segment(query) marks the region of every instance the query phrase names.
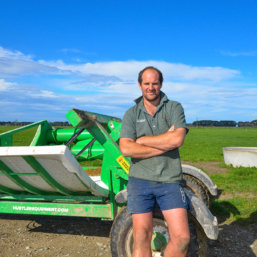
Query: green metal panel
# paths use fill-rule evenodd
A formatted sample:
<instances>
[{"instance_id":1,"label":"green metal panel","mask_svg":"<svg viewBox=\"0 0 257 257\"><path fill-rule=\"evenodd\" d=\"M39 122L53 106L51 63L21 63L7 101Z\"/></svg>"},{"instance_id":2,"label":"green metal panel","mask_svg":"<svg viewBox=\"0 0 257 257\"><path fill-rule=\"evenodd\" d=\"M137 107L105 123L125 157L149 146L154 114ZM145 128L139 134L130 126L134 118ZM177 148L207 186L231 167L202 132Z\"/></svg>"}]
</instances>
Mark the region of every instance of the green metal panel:
<instances>
[{"instance_id":1,"label":"green metal panel","mask_svg":"<svg viewBox=\"0 0 257 257\"><path fill-rule=\"evenodd\" d=\"M31 176L35 175L38 176L38 174L36 173L31 173L27 172L29 173L24 172L22 173L9 173L10 176L18 176L16 175L21 176L25 176L25 175L27 176L30 175L28 176L33 175ZM1 175L5 176L5 174L0 172L0 177Z\"/></svg>"},{"instance_id":2,"label":"green metal panel","mask_svg":"<svg viewBox=\"0 0 257 257\"><path fill-rule=\"evenodd\" d=\"M83 165L82 169L86 171L86 170L91 169L97 169L102 167L100 166L88 166L84 167Z\"/></svg>"},{"instance_id":3,"label":"green metal panel","mask_svg":"<svg viewBox=\"0 0 257 257\"><path fill-rule=\"evenodd\" d=\"M47 141L50 143L65 143L80 129L74 128L59 128L55 129L47 131ZM86 130L82 132L76 139L78 141L90 139L90 140L92 139L92 135L87 131Z\"/></svg>"},{"instance_id":4,"label":"green metal panel","mask_svg":"<svg viewBox=\"0 0 257 257\"><path fill-rule=\"evenodd\" d=\"M91 113L78 110L72 109L66 115L74 127L75 126L85 128L89 131L94 138L101 144L104 149L104 153L103 162L101 173L101 179L108 187L113 189L112 192L116 194L126 186L128 178L128 173L130 164L129 160L124 157L121 153L117 144L100 123L98 117L101 121L101 114L99 118L99 116L91 115ZM112 174L110 178L110 171L112 171ZM111 119L108 120L111 122ZM111 126L109 122L110 127Z\"/></svg>"},{"instance_id":5,"label":"green metal panel","mask_svg":"<svg viewBox=\"0 0 257 257\"><path fill-rule=\"evenodd\" d=\"M62 201L85 202L104 203L106 199L104 197L96 196L90 196L92 195L86 196L67 196L47 195L39 195L19 194L5 194L1 195L0 193L0 199L3 200L16 200L35 201Z\"/></svg>"},{"instance_id":6,"label":"green metal panel","mask_svg":"<svg viewBox=\"0 0 257 257\"><path fill-rule=\"evenodd\" d=\"M80 129L76 128L59 128L55 129L50 129L46 130L47 144L51 143L60 144L65 143ZM103 159L104 150L103 146L97 141L96 141L85 151L81 154L78 158L79 161L86 160ZM93 138L93 136L86 130L85 130L75 139L74 144L71 149L73 155L76 156L77 152L78 154L82 148L90 142ZM105 128L109 131L108 132L113 139L114 141L118 141L120 133L121 126L121 122L117 122L112 120L108 122L108 126Z\"/></svg>"},{"instance_id":7,"label":"green metal panel","mask_svg":"<svg viewBox=\"0 0 257 257\"><path fill-rule=\"evenodd\" d=\"M15 173L3 162L0 163L3 173L25 190L31 194L21 191L13 190L0 185L0 191L7 194L0 194L0 212L5 213L31 214L44 215L70 216L93 217L97 217L105 219L113 219L121 206L117 205L114 198L115 194L126 187L128 176L129 161L123 157L116 142L118 140L121 126L121 120L110 116L76 110L72 110L66 115L75 129L57 129L53 130L49 124L45 121L38 122L0 135L0 146L12 146L12 135L23 130L38 126L37 131L32 141L31 145L61 144L67 142L78 129L79 126L88 129L88 131L84 131L79 135L71 146L75 147L73 153L75 156L87 143L82 140L89 141L93 138L97 140L82 156L87 159L92 158L103 159L103 163L101 175L101 179L108 181L109 191L110 193L108 198L95 196L90 192L74 192L64 187L50 175L46 169L32 156L27 156L22 158L38 173L30 173L26 172L20 173ZM40 176L59 193L47 192L34 187L22 179L21 176L26 175L36 175ZM105 203L108 199L108 204Z\"/></svg>"},{"instance_id":8,"label":"green metal panel","mask_svg":"<svg viewBox=\"0 0 257 257\"><path fill-rule=\"evenodd\" d=\"M121 153L118 145L117 144L110 136L101 125L100 123L96 122L95 123L95 124L89 128L88 129L88 130L103 146L106 152L110 155L111 159L116 161L116 164L122 168L124 173L124 176L127 176L129 164L129 162ZM128 166L126 167L125 163L127 163Z\"/></svg>"},{"instance_id":9,"label":"green metal panel","mask_svg":"<svg viewBox=\"0 0 257 257\"><path fill-rule=\"evenodd\" d=\"M3 213L21 214L44 215L67 216L90 217L95 217L99 218L112 219L114 218L111 211L111 204L92 204L70 203L56 203L34 202L0 201L0 212Z\"/></svg>"},{"instance_id":10,"label":"green metal panel","mask_svg":"<svg viewBox=\"0 0 257 257\"><path fill-rule=\"evenodd\" d=\"M104 148L123 170L127 173L128 173L128 169L130 164L130 161L122 156L122 155L117 144L100 123L102 122L102 115L98 115L83 111L75 109L71 109L66 115L66 116L69 120L73 126L77 127L86 128L91 134ZM114 118L109 116L106 116L109 117L109 121L116 118ZM104 120L106 121L107 118Z\"/></svg>"},{"instance_id":11,"label":"green metal panel","mask_svg":"<svg viewBox=\"0 0 257 257\"><path fill-rule=\"evenodd\" d=\"M1 192L9 194L19 194L20 192L21 191L14 190L4 186L0 185L0 192Z\"/></svg>"},{"instance_id":12,"label":"green metal panel","mask_svg":"<svg viewBox=\"0 0 257 257\"><path fill-rule=\"evenodd\" d=\"M121 167L117 166L117 163L115 159L113 159L109 152L105 152L102 165L101 174L101 179L104 183L109 185L109 186L112 190L112 192L116 194L122 190L125 189L128 181L128 174L124 172L124 171Z\"/></svg>"},{"instance_id":13,"label":"green metal panel","mask_svg":"<svg viewBox=\"0 0 257 257\"><path fill-rule=\"evenodd\" d=\"M13 140L12 135L7 135L9 134L5 135L1 134L0 137L0 146L9 146L13 145Z\"/></svg>"},{"instance_id":14,"label":"green metal panel","mask_svg":"<svg viewBox=\"0 0 257 257\"><path fill-rule=\"evenodd\" d=\"M31 146L37 146L46 145L47 143L47 132L48 130L52 130L52 128L48 122L46 120L39 125L35 135L31 143Z\"/></svg>"},{"instance_id":15,"label":"green metal panel","mask_svg":"<svg viewBox=\"0 0 257 257\"><path fill-rule=\"evenodd\" d=\"M76 109L71 109L65 116L70 122L73 127L82 127L87 128L87 126L90 126L89 123L91 120L91 122L96 120L100 123L106 124L110 121L122 122L121 121L121 119L114 117L91 112L87 112ZM90 115L90 120L88 118Z\"/></svg>"},{"instance_id":16,"label":"green metal panel","mask_svg":"<svg viewBox=\"0 0 257 257\"><path fill-rule=\"evenodd\" d=\"M110 135L113 139L113 140L117 142L119 138L120 134L120 132L122 124L121 122L111 121L108 122L108 127L110 130Z\"/></svg>"},{"instance_id":17,"label":"green metal panel","mask_svg":"<svg viewBox=\"0 0 257 257\"><path fill-rule=\"evenodd\" d=\"M18 133L36 126L40 126L39 125L49 123L45 120L24 126L13 130L5 132L1 134L0 135L0 146L11 146L13 145L13 141L12 138L14 134Z\"/></svg>"},{"instance_id":18,"label":"green metal panel","mask_svg":"<svg viewBox=\"0 0 257 257\"><path fill-rule=\"evenodd\" d=\"M102 159L102 157L104 153L104 149L98 141L95 141L91 146L86 149L83 153L79 155L78 160L87 160ZM75 156L91 141L93 137L91 135L91 138L86 140L79 141L75 144L72 147L71 151L74 156Z\"/></svg>"}]
</instances>

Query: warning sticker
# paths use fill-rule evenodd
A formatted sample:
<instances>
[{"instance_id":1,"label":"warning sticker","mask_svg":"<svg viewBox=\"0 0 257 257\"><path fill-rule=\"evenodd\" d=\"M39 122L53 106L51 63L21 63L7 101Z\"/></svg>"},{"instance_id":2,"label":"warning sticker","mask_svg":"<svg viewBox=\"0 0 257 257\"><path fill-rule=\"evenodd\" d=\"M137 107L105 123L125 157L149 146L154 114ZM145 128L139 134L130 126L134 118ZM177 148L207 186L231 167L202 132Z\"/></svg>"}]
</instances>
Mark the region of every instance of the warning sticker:
<instances>
[{"instance_id":1,"label":"warning sticker","mask_svg":"<svg viewBox=\"0 0 257 257\"><path fill-rule=\"evenodd\" d=\"M130 165L125 159L122 155L120 156L116 159L116 160L124 170L125 172L129 173L129 169Z\"/></svg>"}]
</instances>

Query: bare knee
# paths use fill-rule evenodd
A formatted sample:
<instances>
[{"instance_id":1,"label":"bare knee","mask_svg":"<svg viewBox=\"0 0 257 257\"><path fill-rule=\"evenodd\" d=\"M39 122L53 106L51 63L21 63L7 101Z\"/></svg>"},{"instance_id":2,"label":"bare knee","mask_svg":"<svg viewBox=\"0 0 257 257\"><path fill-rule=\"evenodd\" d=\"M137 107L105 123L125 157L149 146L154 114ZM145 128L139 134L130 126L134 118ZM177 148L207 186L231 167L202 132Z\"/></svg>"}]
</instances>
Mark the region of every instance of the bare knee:
<instances>
[{"instance_id":1,"label":"bare knee","mask_svg":"<svg viewBox=\"0 0 257 257\"><path fill-rule=\"evenodd\" d=\"M148 213L138 214L134 214L132 215L133 223L133 236L134 242L133 257L148 257L152 256L151 251L151 246L150 248L151 243L152 231L152 213L150 212Z\"/></svg>"},{"instance_id":2,"label":"bare knee","mask_svg":"<svg viewBox=\"0 0 257 257\"><path fill-rule=\"evenodd\" d=\"M144 246L150 245L152 236L152 232L150 229L150 231L143 229L139 230L141 231L138 230L133 233L134 245L141 247L146 247Z\"/></svg>"},{"instance_id":3,"label":"bare knee","mask_svg":"<svg viewBox=\"0 0 257 257\"><path fill-rule=\"evenodd\" d=\"M187 251L190 241L190 236L181 236L177 238L176 242L175 242L178 249L183 253Z\"/></svg>"},{"instance_id":4,"label":"bare knee","mask_svg":"<svg viewBox=\"0 0 257 257\"><path fill-rule=\"evenodd\" d=\"M148 257L152 256L151 249L151 240L152 234L151 230L150 232L146 230L140 230L142 231L133 232L134 246L133 253L133 257Z\"/></svg>"}]
</instances>

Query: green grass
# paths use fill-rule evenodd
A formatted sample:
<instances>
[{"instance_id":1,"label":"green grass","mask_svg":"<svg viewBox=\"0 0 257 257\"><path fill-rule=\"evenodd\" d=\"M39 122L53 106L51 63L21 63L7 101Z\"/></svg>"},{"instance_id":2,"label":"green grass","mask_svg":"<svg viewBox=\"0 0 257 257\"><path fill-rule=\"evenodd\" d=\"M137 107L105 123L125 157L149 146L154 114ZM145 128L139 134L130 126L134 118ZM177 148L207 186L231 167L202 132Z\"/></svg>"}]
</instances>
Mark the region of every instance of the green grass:
<instances>
[{"instance_id":1,"label":"green grass","mask_svg":"<svg viewBox=\"0 0 257 257\"><path fill-rule=\"evenodd\" d=\"M19 127L13 126L0 126L0 134L8 131L14 129Z\"/></svg>"},{"instance_id":2,"label":"green grass","mask_svg":"<svg viewBox=\"0 0 257 257\"><path fill-rule=\"evenodd\" d=\"M200 161L223 161L223 157L222 148L230 146L230 147L235 146L257 146L257 129L249 128L190 128L189 132L186 137L184 144L180 150L181 158L182 160L195 162Z\"/></svg>"},{"instance_id":3,"label":"green grass","mask_svg":"<svg viewBox=\"0 0 257 257\"><path fill-rule=\"evenodd\" d=\"M213 200L211 206L211 211L218 219L219 223L223 222L230 223L235 222L233 223L238 223L242 225L252 224L257 222L257 212L256 208L257 204L257 199L255 198L234 197L223 200Z\"/></svg>"},{"instance_id":4,"label":"green grass","mask_svg":"<svg viewBox=\"0 0 257 257\"><path fill-rule=\"evenodd\" d=\"M228 222L237 221L243 224L253 223L257 221L257 168L242 168L244 167L234 168L230 167L230 170L224 174L215 174L211 175L212 180L218 185L219 190L221 193L221 199L223 200L218 199L212 201L212 207L211 209L214 214L218 216L220 222L225 220Z\"/></svg>"},{"instance_id":5,"label":"green grass","mask_svg":"<svg viewBox=\"0 0 257 257\"><path fill-rule=\"evenodd\" d=\"M226 166L224 163L224 159L222 149L224 147L242 146L249 147L257 147L257 128L190 128L184 144L180 149L181 159L185 161L197 162L200 161L206 162L213 161L220 162L220 166L229 168L229 171L223 174L217 173L210 176L218 188L221 194L219 199L212 200L211 212L218 217L219 222L225 221L228 222L238 222L241 224L247 224L257 222L257 168L234 168L231 166Z\"/></svg>"},{"instance_id":6,"label":"green grass","mask_svg":"<svg viewBox=\"0 0 257 257\"><path fill-rule=\"evenodd\" d=\"M220 165L229 169L229 171L222 173L217 173L210 175L213 181L217 184L218 188L221 193L220 198L212 200L212 205L211 209L212 213L218 217L219 222L237 222L241 224L247 224L257 222L257 168L234 168L231 166L224 165L222 148L230 146L257 146L257 129L251 128L190 128L190 131L187 136L184 144L180 151L182 160L194 162L203 161L205 162L214 161L220 162ZM14 145L29 145L32 138L37 128L33 128L26 131L18 133L14 138ZM0 126L0 134L16 127L10 127ZM98 163L91 163L92 166L100 164Z\"/></svg>"},{"instance_id":7,"label":"green grass","mask_svg":"<svg viewBox=\"0 0 257 257\"><path fill-rule=\"evenodd\" d=\"M36 132L37 128L38 127L34 127L29 129L28 129L24 131L14 134L13 139L13 145L18 146L26 146L30 145L31 142ZM17 126L0 126L0 134L8 131L13 129L20 128Z\"/></svg>"},{"instance_id":8,"label":"green grass","mask_svg":"<svg viewBox=\"0 0 257 257\"><path fill-rule=\"evenodd\" d=\"M229 194L248 193L249 195L254 194L257 198L257 169L255 168L242 168L244 167L236 168L232 168L231 166L230 171L229 171L224 174L215 174L211 175L211 178L218 184L219 184L223 191L223 194Z\"/></svg>"}]
</instances>

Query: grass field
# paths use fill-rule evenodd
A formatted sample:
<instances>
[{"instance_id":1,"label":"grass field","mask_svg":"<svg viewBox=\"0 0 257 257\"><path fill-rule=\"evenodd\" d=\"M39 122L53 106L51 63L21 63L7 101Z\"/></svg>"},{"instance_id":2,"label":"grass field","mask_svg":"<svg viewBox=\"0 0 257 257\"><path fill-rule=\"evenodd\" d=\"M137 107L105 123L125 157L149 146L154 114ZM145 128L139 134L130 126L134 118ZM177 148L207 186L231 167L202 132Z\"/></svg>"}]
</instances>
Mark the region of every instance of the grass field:
<instances>
[{"instance_id":1,"label":"grass field","mask_svg":"<svg viewBox=\"0 0 257 257\"><path fill-rule=\"evenodd\" d=\"M195 162L200 161L223 161L223 157L222 148L229 146L257 146L257 129L249 128L190 128L189 132L186 137L184 144L180 150L182 160Z\"/></svg>"},{"instance_id":2,"label":"grass field","mask_svg":"<svg viewBox=\"0 0 257 257\"><path fill-rule=\"evenodd\" d=\"M213 161L220 162L220 166L228 168L230 170L222 174L218 173L209 175L217 185L221 192L222 200L218 199L213 200L211 210L218 217L220 221L237 222L245 224L255 222L257 222L257 168L235 168L225 165L222 150L223 147L242 146L257 147L257 129L251 128L191 128L187 136L184 145L180 148L181 160L195 162L201 161L208 162Z\"/></svg>"},{"instance_id":3,"label":"grass field","mask_svg":"<svg viewBox=\"0 0 257 257\"><path fill-rule=\"evenodd\" d=\"M257 129L249 128L191 128L187 136L184 144L180 151L182 160L193 162L210 162L215 161L220 163L220 166L225 167L229 170L224 173L216 173L209 175L217 185L221 194L219 198L212 201L212 205L211 209L212 213L218 217L219 221L236 222L245 224L257 222L257 168L235 168L224 165L222 148L229 146L257 146ZM29 145L32 137L36 130L36 128L31 129L20 133L14 137L14 145ZM0 134L16 127L0 127Z\"/></svg>"},{"instance_id":4,"label":"grass field","mask_svg":"<svg viewBox=\"0 0 257 257\"><path fill-rule=\"evenodd\" d=\"M20 132L16 134L14 134L13 140L13 144L17 146L26 146L30 144L34 135L36 132L37 128L35 127L28 129L24 131ZM18 128L19 127L11 126L0 126L0 134L16 128Z\"/></svg>"}]
</instances>

